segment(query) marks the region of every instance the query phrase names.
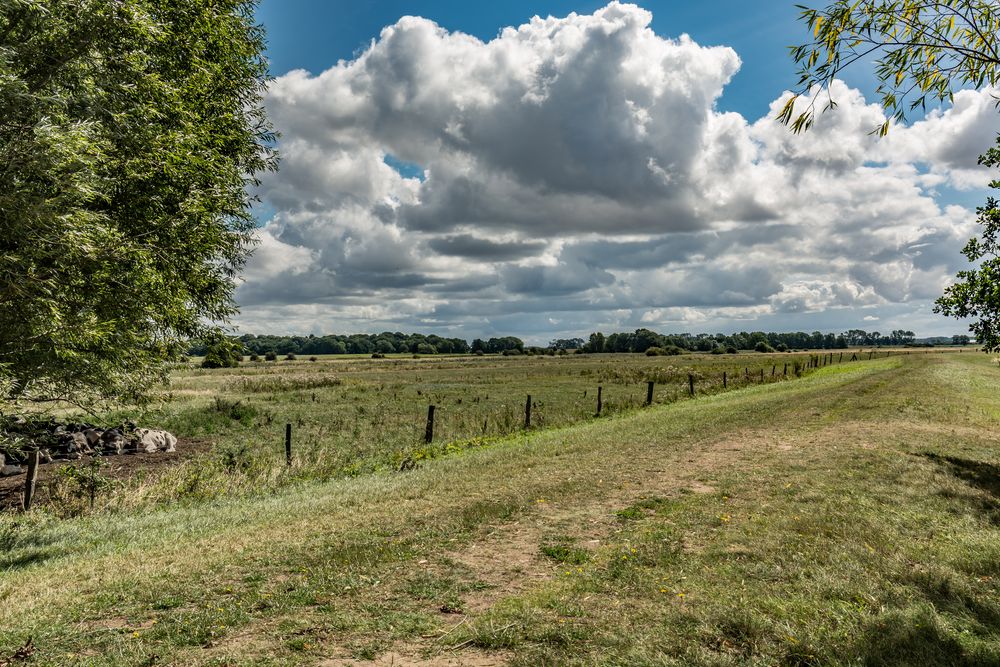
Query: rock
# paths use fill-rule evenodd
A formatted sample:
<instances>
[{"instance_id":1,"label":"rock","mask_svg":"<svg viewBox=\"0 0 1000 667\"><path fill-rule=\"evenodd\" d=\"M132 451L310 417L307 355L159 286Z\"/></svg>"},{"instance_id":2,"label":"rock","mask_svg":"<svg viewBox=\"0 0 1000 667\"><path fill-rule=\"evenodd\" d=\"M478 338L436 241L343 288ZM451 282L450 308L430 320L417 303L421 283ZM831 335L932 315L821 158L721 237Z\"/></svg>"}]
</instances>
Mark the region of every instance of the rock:
<instances>
[{"instance_id":1,"label":"rock","mask_svg":"<svg viewBox=\"0 0 1000 667\"><path fill-rule=\"evenodd\" d=\"M103 432L93 428L89 428L82 432L91 447L95 446L100 440Z\"/></svg>"},{"instance_id":2,"label":"rock","mask_svg":"<svg viewBox=\"0 0 1000 667\"><path fill-rule=\"evenodd\" d=\"M100 447L103 453L121 454L125 444L125 440L120 431L116 429L111 429L104 432L100 441Z\"/></svg>"},{"instance_id":3,"label":"rock","mask_svg":"<svg viewBox=\"0 0 1000 667\"><path fill-rule=\"evenodd\" d=\"M68 453L79 452L85 452L90 450L90 442L84 433L71 433L64 447Z\"/></svg>"},{"instance_id":4,"label":"rock","mask_svg":"<svg viewBox=\"0 0 1000 667\"><path fill-rule=\"evenodd\" d=\"M8 477L22 474L26 471L20 466L16 465L4 465L0 470L0 477Z\"/></svg>"},{"instance_id":5,"label":"rock","mask_svg":"<svg viewBox=\"0 0 1000 667\"><path fill-rule=\"evenodd\" d=\"M136 452L152 453L157 451L172 452L176 450L176 437L167 431L156 429L139 428L134 432L137 438L136 445Z\"/></svg>"}]
</instances>

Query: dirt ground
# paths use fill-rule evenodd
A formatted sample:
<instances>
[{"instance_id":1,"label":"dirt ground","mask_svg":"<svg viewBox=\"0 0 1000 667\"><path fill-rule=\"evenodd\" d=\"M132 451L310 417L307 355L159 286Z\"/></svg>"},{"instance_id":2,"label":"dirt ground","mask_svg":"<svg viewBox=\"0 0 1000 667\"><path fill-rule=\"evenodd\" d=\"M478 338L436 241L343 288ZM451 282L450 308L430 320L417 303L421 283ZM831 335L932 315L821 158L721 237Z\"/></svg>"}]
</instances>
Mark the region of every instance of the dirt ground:
<instances>
[{"instance_id":1,"label":"dirt ground","mask_svg":"<svg viewBox=\"0 0 1000 667\"><path fill-rule=\"evenodd\" d=\"M158 452L147 454L126 454L99 457L109 466L101 470L101 474L114 479L125 479L134 475L139 471L152 471L176 465L209 450L214 445L214 441L203 439L179 439L174 452ZM18 510L21 506L26 475L22 474L16 476L0 478L0 511ZM40 464L38 472L38 484L40 488L56 474L59 469L69 466L87 465L93 457L86 456L76 461L57 460L47 464ZM44 503L44 497L39 497L38 502Z\"/></svg>"}]
</instances>

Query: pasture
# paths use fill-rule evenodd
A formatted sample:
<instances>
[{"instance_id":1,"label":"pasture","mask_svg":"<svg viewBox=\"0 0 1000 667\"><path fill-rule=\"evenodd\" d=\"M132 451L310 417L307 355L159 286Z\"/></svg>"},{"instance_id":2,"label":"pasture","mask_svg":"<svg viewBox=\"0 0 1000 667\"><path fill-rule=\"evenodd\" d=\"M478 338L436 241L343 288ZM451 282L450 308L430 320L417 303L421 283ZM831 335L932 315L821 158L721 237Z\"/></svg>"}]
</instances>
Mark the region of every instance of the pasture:
<instances>
[{"instance_id":1,"label":"pasture","mask_svg":"<svg viewBox=\"0 0 1000 667\"><path fill-rule=\"evenodd\" d=\"M0 660L18 664L19 655L43 665L928 665L1000 664L1000 462L997 459L1000 369L986 354L899 354L868 361L818 367L793 381L749 382L722 392L707 382L725 367L743 374L744 364L765 356L725 357L400 360L381 366L372 361L300 361L233 372L178 370L171 399L147 413L159 415L185 437L214 438L217 444L152 481L109 493L105 504L72 518L44 509L0 520ZM411 452L423 448L421 423L429 396L443 406L442 426L458 440L477 436L445 424L444 413L470 403L483 412L523 408L523 394L538 395L545 428L497 432L478 445L443 450L403 472L395 467L396 448ZM346 415L413 414L409 433L379 451L374 433L379 421L349 422ZM638 407L645 399L645 385L611 381L616 368L642 373L671 366L680 370L675 381L658 384L657 405ZM590 401L597 378L603 380L609 401L637 407L595 419ZM337 377L340 383L250 392L277 378ZM283 464L283 425L289 414L301 439L291 469ZM703 369L707 393L684 399L685 366ZM212 413L215 399L253 406L246 420ZM359 440L372 444L320 459L352 440L340 432L358 426ZM246 446L247 470L229 448ZM508 383L516 388L500 397L494 388ZM189 480L195 470L207 470L200 484ZM325 419L345 421L321 431Z\"/></svg>"}]
</instances>

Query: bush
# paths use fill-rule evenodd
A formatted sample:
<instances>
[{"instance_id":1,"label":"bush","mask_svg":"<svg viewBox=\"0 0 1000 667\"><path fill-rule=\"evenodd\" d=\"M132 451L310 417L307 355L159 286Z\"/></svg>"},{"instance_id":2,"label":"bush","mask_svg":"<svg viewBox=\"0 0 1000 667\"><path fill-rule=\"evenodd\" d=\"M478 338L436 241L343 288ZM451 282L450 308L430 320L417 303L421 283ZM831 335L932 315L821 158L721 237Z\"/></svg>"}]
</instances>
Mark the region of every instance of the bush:
<instances>
[{"instance_id":1,"label":"bush","mask_svg":"<svg viewBox=\"0 0 1000 667\"><path fill-rule=\"evenodd\" d=\"M760 341L755 345L754 349L756 352L765 353L770 353L775 352L775 349L768 344L768 343L764 341Z\"/></svg>"},{"instance_id":2,"label":"bush","mask_svg":"<svg viewBox=\"0 0 1000 667\"><path fill-rule=\"evenodd\" d=\"M502 352L503 356L519 356L523 354L522 351L516 348L508 349Z\"/></svg>"},{"instance_id":3,"label":"bush","mask_svg":"<svg viewBox=\"0 0 1000 667\"><path fill-rule=\"evenodd\" d=\"M715 347L710 351L711 354L716 355L722 354L726 352L726 350L723 346L719 345Z\"/></svg>"},{"instance_id":4,"label":"bush","mask_svg":"<svg viewBox=\"0 0 1000 667\"><path fill-rule=\"evenodd\" d=\"M385 354L380 352L374 352L376 353L372 353L371 358L374 359L381 359L385 358Z\"/></svg>"},{"instance_id":5,"label":"bush","mask_svg":"<svg viewBox=\"0 0 1000 667\"><path fill-rule=\"evenodd\" d=\"M484 351L480 349L477 349L473 354L476 356L484 356Z\"/></svg>"},{"instance_id":6,"label":"bush","mask_svg":"<svg viewBox=\"0 0 1000 667\"><path fill-rule=\"evenodd\" d=\"M659 356L664 354L666 352L661 348L656 346L648 348L645 352L646 356Z\"/></svg>"},{"instance_id":7,"label":"bush","mask_svg":"<svg viewBox=\"0 0 1000 667\"><path fill-rule=\"evenodd\" d=\"M261 360L260 359L259 355L255 354L251 354L249 358L250 362L258 362Z\"/></svg>"},{"instance_id":8,"label":"bush","mask_svg":"<svg viewBox=\"0 0 1000 667\"><path fill-rule=\"evenodd\" d=\"M277 359L277 353L273 351L268 351L265 355L265 360L268 361L276 361Z\"/></svg>"},{"instance_id":9,"label":"bush","mask_svg":"<svg viewBox=\"0 0 1000 667\"><path fill-rule=\"evenodd\" d=\"M295 354L293 353L289 353L285 355L285 360L290 361L295 361L297 358Z\"/></svg>"},{"instance_id":10,"label":"bush","mask_svg":"<svg viewBox=\"0 0 1000 667\"><path fill-rule=\"evenodd\" d=\"M789 351L789 350L788 346L784 343L779 343L775 349L779 352L785 352Z\"/></svg>"},{"instance_id":11,"label":"bush","mask_svg":"<svg viewBox=\"0 0 1000 667\"><path fill-rule=\"evenodd\" d=\"M314 362L318 361L318 358L315 356L311 356L309 359L310 362Z\"/></svg>"},{"instance_id":12,"label":"bush","mask_svg":"<svg viewBox=\"0 0 1000 667\"><path fill-rule=\"evenodd\" d=\"M737 354L738 350L734 347L733 346L729 346L725 350L727 354Z\"/></svg>"}]
</instances>

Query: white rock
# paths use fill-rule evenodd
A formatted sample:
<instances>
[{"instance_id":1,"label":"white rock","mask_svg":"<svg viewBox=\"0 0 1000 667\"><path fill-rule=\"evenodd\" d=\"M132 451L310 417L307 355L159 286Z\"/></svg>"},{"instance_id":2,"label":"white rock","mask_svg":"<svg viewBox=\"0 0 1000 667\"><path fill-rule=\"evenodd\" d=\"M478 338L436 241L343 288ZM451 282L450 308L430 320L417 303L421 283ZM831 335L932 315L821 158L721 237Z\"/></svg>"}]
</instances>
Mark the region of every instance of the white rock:
<instances>
[{"instance_id":1,"label":"white rock","mask_svg":"<svg viewBox=\"0 0 1000 667\"><path fill-rule=\"evenodd\" d=\"M137 443L136 450L140 452L151 453L158 451L171 452L175 451L177 440L174 435L164 430L140 428L135 431L135 434L138 439Z\"/></svg>"}]
</instances>

